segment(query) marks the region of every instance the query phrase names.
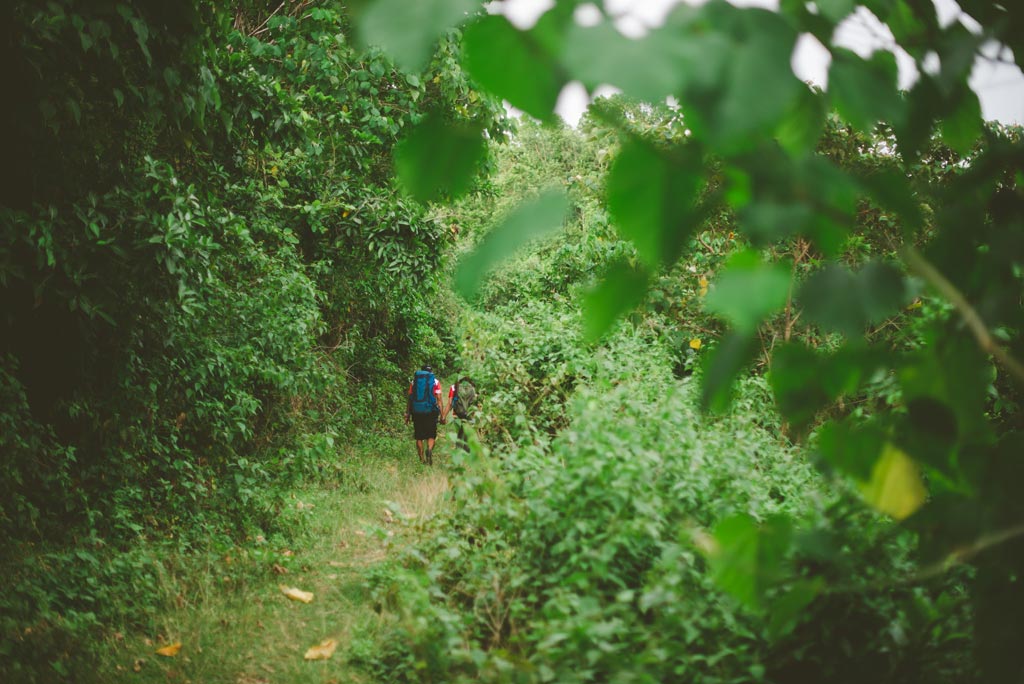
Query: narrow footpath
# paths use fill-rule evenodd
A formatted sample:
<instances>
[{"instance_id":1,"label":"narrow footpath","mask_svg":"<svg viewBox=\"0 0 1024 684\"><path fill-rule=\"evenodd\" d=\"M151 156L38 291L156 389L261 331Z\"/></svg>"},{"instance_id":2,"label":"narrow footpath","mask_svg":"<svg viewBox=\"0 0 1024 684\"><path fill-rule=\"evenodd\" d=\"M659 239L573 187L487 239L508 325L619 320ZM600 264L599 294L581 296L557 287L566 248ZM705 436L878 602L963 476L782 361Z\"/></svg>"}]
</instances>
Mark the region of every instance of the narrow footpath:
<instances>
[{"instance_id":1,"label":"narrow footpath","mask_svg":"<svg viewBox=\"0 0 1024 684\"><path fill-rule=\"evenodd\" d=\"M203 581L186 589L179 579L168 576L166 591L178 591L176 607L158 618L153 634L113 635L97 679L112 682L175 682L198 684L262 684L368 682L373 681L346 659L352 642L369 639L380 624L365 581L367 568L395 555L422 534L423 522L438 511L448 487L446 439L440 439L433 468L418 464L412 440L395 438L383 441L377 453L362 452L347 462L352 467L340 470L346 481L343 485L329 483L293 493L293 506L308 516L308 525L286 548L275 548L275 543L255 540L255 548L269 547L243 580L217 576L217 568L209 568ZM228 556L220 560L228 566L233 560ZM318 652L324 659L308 660Z\"/></svg>"}]
</instances>

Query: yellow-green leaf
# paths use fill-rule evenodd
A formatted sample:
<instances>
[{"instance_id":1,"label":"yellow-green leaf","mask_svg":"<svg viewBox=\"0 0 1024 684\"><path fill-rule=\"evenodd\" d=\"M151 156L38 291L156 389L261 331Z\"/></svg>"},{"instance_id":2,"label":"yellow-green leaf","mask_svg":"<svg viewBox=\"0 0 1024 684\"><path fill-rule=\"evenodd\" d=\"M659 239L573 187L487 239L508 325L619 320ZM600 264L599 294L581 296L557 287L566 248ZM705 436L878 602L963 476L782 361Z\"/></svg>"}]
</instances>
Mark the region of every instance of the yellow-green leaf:
<instances>
[{"instance_id":1,"label":"yellow-green leaf","mask_svg":"<svg viewBox=\"0 0 1024 684\"><path fill-rule=\"evenodd\" d=\"M903 520L915 512L925 501L927 493L921 478L920 472L915 462L904 452L890 443L887 443L873 468L870 480L859 483L860 492L865 501L878 510L889 515L898 520Z\"/></svg>"}]
</instances>

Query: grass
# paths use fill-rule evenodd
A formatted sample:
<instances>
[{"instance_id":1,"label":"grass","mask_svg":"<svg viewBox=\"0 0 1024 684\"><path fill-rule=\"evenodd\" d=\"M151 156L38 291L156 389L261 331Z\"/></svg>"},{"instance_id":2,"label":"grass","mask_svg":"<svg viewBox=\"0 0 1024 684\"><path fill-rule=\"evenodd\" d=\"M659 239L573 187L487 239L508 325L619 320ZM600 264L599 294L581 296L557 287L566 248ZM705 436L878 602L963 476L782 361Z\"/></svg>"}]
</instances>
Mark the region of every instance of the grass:
<instances>
[{"instance_id":1,"label":"grass","mask_svg":"<svg viewBox=\"0 0 1024 684\"><path fill-rule=\"evenodd\" d=\"M422 522L440 510L447 487L446 454L451 445L442 435L433 468L418 464L411 439L383 438L372 448L354 446L356 455L345 462L345 484L329 483L293 493L295 505L308 519L301 534L255 559L244 549L238 549L243 562L227 556L202 568L190 567L181 574L167 574L162 583L170 608L151 623L151 634L116 634L104 644L97 680L108 682L159 682L253 684L289 682L371 682L372 678L346 661L346 649L354 637L370 637L379 627L379 618L371 604L364 579L367 569L418 538ZM332 659L306 662L304 652L325 639L335 639L339 645ZM279 584L314 593L314 600L309 605L286 598ZM183 644L175 657L156 655L156 649L175 643ZM223 573L239 562L250 563L249 572ZM277 541L257 542L257 547L277 547Z\"/></svg>"}]
</instances>

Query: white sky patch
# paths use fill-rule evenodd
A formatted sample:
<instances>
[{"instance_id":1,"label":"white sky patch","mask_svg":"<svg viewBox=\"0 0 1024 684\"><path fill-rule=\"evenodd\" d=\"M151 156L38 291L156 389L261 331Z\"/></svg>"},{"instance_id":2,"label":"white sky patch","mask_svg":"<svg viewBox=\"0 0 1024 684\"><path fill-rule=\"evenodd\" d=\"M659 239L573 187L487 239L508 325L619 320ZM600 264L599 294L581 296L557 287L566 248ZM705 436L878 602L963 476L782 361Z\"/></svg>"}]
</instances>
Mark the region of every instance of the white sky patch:
<instances>
[{"instance_id":1,"label":"white sky patch","mask_svg":"<svg viewBox=\"0 0 1024 684\"><path fill-rule=\"evenodd\" d=\"M832 59L831 54L828 50L817 38L810 34L805 33L798 36L791 59L791 66L795 74L800 80L817 84L823 88L827 87L828 68Z\"/></svg>"},{"instance_id":2,"label":"white sky patch","mask_svg":"<svg viewBox=\"0 0 1024 684\"><path fill-rule=\"evenodd\" d=\"M851 50L863 58L868 58L878 50L890 51L895 55L898 69L898 88L907 90L920 78L914 59L898 45L889 27L881 22L870 10L860 6L837 26L832 38L833 45Z\"/></svg>"},{"instance_id":3,"label":"white sky patch","mask_svg":"<svg viewBox=\"0 0 1024 684\"><path fill-rule=\"evenodd\" d=\"M598 25L603 19L603 14L598 6L592 3L588 3L577 6L574 11L574 19L577 24L583 27L590 27Z\"/></svg>"},{"instance_id":4,"label":"white sky patch","mask_svg":"<svg viewBox=\"0 0 1024 684\"><path fill-rule=\"evenodd\" d=\"M1020 124L1024 123L1024 75L1013 62L1009 50L993 43L984 47L973 68L968 84L978 94L984 119ZM898 84L901 89L910 88L920 77L913 58L897 45L891 31L863 6L859 8L838 26L832 40L835 45L847 48L866 58L878 49L895 53L899 71ZM683 3L699 7L708 0L596 0L577 8L575 18L582 25L593 25L601 6L623 35L638 38L663 23L673 8ZM828 49L812 36L803 33L798 39L792 55L791 63L795 76L826 89L831 56ZM487 11L503 13L517 28L527 29L533 26L541 15L555 5L555 0L505 0L490 3ZM556 112L570 125L575 126L591 100L581 84L568 84L559 96ZM963 12L955 0L933 0L940 25L944 27L958 21L973 33L981 30L978 22ZM729 0L736 7L755 7L778 10L780 0ZM925 59L925 68L930 72L940 66L935 59ZM594 97L619 91L613 88L603 87L594 92Z\"/></svg>"},{"instance_id":5,"label":"white sky patch","mask_svg":"<svg viewBox=\"0 0 1024 684\"><path fill-rule=\"evenodd\" d=\"M506 0L502 2L489 2L484 6L489 14L503 14L517 28L521 30L528 30L534 26L541 16L556 4L555 0Z\"/></svg>"}]
</instances>

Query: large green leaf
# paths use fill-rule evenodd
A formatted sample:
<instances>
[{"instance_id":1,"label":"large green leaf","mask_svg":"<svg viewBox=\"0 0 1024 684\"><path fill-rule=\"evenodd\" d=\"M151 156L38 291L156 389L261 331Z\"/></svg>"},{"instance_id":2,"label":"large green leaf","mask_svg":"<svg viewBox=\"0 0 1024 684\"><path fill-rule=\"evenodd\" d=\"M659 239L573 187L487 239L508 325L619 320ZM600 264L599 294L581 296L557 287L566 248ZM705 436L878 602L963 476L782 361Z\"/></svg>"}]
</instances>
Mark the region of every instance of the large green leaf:
<instances>
[{"instance_id":1,"label":"large green leaf","mask_svg":"<svg viewBox=\"0 0 1024 684\"><path fill-rule=\"evenodd\" d=\"M605 334L619 316L640 304L645 295L649 278L645 269L632 267L628 263L617 262L612 265L599 283L584 296L583 304L585 316L584 323L584 331L587 341L595 341Z\"/></svg>"},{"instance_id":2,"label":"large green leaf","mask_svg":"<svg viewBox=\"0 0 1024 684\"><path fill-rule=\"evenodd\" d=\"M720 36L707 36L681 41L678 36L665 29L657 29L641 39L633 39L622 35L607 21L591 27L572 25L566 36L563 61L571 76L592 90L603 83L615 86L628 95L647 102L660 102L670 95L677 95L686 83L710 80L706 73L711 70L718 71L719 63L724 64L727 44ZM716 58L719 52L724 58Z\"/></svg>"},{"instance_id":3,"label":"large green leaf","mask_svg":"<svg viewBox=\"0 0 1024 684\"><path fill-rule=\"evenodd\" d=\"M631 141L623 145L608 174L606 194L609 210L620 233L634 244L645 263L652 268L673 263L678 257L687 238L693 231L696 218L694 204L703 183L701 160L699 154L691 150L661 151L641 142Z\"/></svg>"},{"instance_id":4,"label":"large green leaf","mask_svg":"<svg viewBox=\"0 0 1024 684\"><path fill-rule=\"evenodd\" d=\"M446 197L455 198L468 189L486 152L481 127L447 122L436 116L429 116L419 123L395 149L395 165L399 180L415 199L424 203L438 200Z\"/></svg>"},{"instance_id":5,"label":"large green leaf","mask_svg":"<svg viewBox=\"0 0 1024 684\"><path fill-rule=\"evenodd\" d=\"M705 308L729 321L738 331L752 334L766 317L785 305L790 289L791 275L788 269L781 265L763 263L756 252L746 250L731 257L726 268L714 283L705 300Z\"/></svg>"},{"instance_id":6,"label":"large green leaf","mask_svg":"<svg viewBox=\"0 0 1024 684\"><path fill-rule=\"evenodd\" d=\"M805 609L826 587L825 580L819 576L809 580L802 580L794 582L778 595L772 598L767 610L768 616L768 634L771 639L779 639L789 633L801 620Z\"/></svg>"},{"instance_id":7,"label":"large green leaf","mask_svg":"<svg viewBox=\"0 0 1024 684\"><path fill-rule=\"evenodd\" d=\"M940 121L940 129L943 140L950 148L962 155L970 153L982 135L983 129L983 122L980 104L977 96L971 89L964 87L960 92L952 111Z\"/></svg>"},{"instance_id":8,"label":"large green leaf","mask_svg":"<svg viewBox=\"0 0 1024 684\"><path fill-rule=\"evenodd\" d=\"M838 23L855 10L857 4L856 0L816 0L816 4L819 11L828 19L835 23Z\"/></svg>"},{"instance_id":9,"label":"large green leaf","mask_svg":"<svg viewBox=\"0 0 1024 684\"><path fill-rule=\"evenodd\" d=\"M826 471L833 470L861 481L869 480L875 464L880 456L887 437L885 429L876 423L860 425L848 419L848 421L834 421L827 423L819 430L816 448L821 464Z\"/></svg>"},{"instance_id":10,"label":"large green leaf","mask_svg":"<svg viewBox=\"0 0 1024 684\"><path fill-rule=\"evenodd\" d=\"M461 260L456 273L455 284L460 293L467 298L473 297L478 291L486 274L529 242L561 229L568 207L567 197L561 191L550 191L530 202L519 206L482 240L480 244L467 256Z\"/></svg>"},{"instance_id":11,"label":"large green leaf","mask_svg":"<svg viewBox=\"0 0 1024 684\"><path fill-rule=\"evenodd\" d=\"M404 0L376 0L363 13L358 24L362 40L366 43L384 48L402 68L410 72L419 72L425 67L432 53L434 44L445 31L467 19L470 14L480 8L477 0L418 0L411 2Z\"/></svg>"},{"instance_id":12,"label":"large green leaf","mask_svg":"<svg viewBox=\"0 0 1024 684\"><path fill-rule=\"evenodd\" d=\"M508 101L512 105L543 121L553 121L556 102L565 80L556 64L549 44L553 41L550 31L544 32L542 41L540 34L517 30L505 17L496 15L482 18L465 29L463 41L464 61L467 70L479 85Z\"/></svg>"},{"instance_id":13,"label":"large green leaf","mask_svg":"<svg viewBox=\"0 0 1024 684\"><path fill-rule=\"evenodd\" d=\"M743 333L731 330L704 360L701 389L701 409L720 412L727 408L731 399L731 389L736 378L749 364L757 349L756 336L752 333Z\"/></svg>"},{"instance_id":14,"label":"large green leaf","mask_svg":"<svg viewBox=\"0 0 1024 684\"><path fill-rule=\"evenodd\" d=\"M881 320L897 311L907 298L907 288L903 277L894 267L878 262L871 262L856 274L844 267L836 264L830 264L810 277L801 288L799 299L810 321L816 323L828 331L839 332L851 338L862 335L867 325Z\"/></svg>"},{"instance_id":15,"label":"large green leaf","mask_svg":"<svg viewBox=\"0 0 1024 684\"><path fill-rule=\"evenodd\" d=\"M951 426L952 434L971 440L986 441L991 428L985 416L989 388L996 379L995 367L967 333L936 330L932 334L928 352L920 351L912 356L899 371L899 379L905 400L909 402L928 397L950 408L956 418L956 426Z\"/></svg>"},{"instance_id":16,"label":"large green leaf","mask_svg":"<svg viewBox=\"0 0 1024 684\"><path fill-rule=\"evenodd\" d=\"M833 60L829 72L828 92L834 105L844 119L862 131L870 133L879 121L899 123L903 106L897 87L897 65L892 53L885 51L876 51L868 61L850 51L833 47Z\"/></svg>"},{"instance_id":17,"label":"large green leaf","mask_svg":"<svg viewBox=\"0 0 1024 684\"><path fill-rule=\"evenodd\" d=\"M737 12L735 43L723 79L724 90L718 102L712 119L708 121L709 131L719 150L731 152L743 149L757 142L757 135L775 129L787 114L798 102L807 87L794 76L791 65L791 58L797 35L794 29L776 13L759 9L748 9Z\"/></svg>"},{"instance_id":18,"label":"large green leaf","mask_svg":"<svg viewBox=\"0 0 1024 684\"><path fill-rule=\"evenodd\" d=\"M719 587L750 609L760 609L763 605L766 592L785 577L786 569L786 559L792 543L792 523L787 516L774 516L761 525L749 515L739 514L723 520L715 526L713 533L715 544L709 559L711 575Z\"/></svg>"},{"instance_id":19,"label":"large green leaf","mask_svg":"<svg viewBox=\"0 0 1024 684\"><path fill-rule=\"evenodd\" d=\"M919 469L914 461L906 453L890 443L883 445L881 454L875 463L868 479L860 482L857 487L865 501L874 508L898 520L906 519L925 503L927 493Z\"/></svg>"},{"instance_id":20,"label":"large green leaf","mask_svg":"<svg viewBox=\"0 0 1024 684\"><path fill-rule=\"evenodd\" d=\"M799 343L790 342L778 347L772 355L769 379L779 410L797 431L802 431L812 422L816 415L842 395L854 393L864 379L884 364L883 355L866 349L845 347L832 354L824 354L813 350Z\"/></svg>"}]
</instances>

